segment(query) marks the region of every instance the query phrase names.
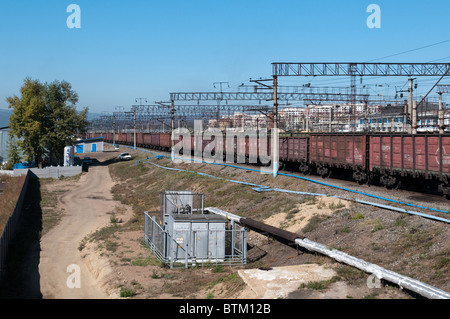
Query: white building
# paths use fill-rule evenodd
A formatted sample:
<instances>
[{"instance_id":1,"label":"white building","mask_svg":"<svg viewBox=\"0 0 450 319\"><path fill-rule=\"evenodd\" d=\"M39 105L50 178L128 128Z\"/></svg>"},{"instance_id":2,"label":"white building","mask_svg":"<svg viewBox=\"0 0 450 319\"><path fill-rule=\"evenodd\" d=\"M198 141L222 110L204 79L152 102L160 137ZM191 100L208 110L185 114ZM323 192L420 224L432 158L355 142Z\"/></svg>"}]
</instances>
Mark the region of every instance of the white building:
<instances>
[{"instance_id":1,"label":"white building","mask_svg":"<svg viewBox=\"0 0 450 319\"><path fill-rule=\"evenodd\" d=\"M9 146L9 128L7 127L0 127L0 164L8 160Z\"/></svg>"}]
</instances>

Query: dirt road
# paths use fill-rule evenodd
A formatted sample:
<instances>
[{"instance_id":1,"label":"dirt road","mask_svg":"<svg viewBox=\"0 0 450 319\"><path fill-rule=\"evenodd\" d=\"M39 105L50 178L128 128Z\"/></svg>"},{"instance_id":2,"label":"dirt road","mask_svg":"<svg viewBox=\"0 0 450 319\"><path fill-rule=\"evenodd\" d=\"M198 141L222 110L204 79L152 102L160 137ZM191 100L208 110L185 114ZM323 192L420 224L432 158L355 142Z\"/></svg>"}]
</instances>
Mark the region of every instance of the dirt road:
<instances>
[{"instance_id":1,"label":"dirt road","mask_svg":"<svg viewBox=\"0 0 450 319\"><path fill-rule=\"evenodd\" d=\"M110 213L115 206L110 190L113 184L107 166L92 166L87 174L82 175L79 180L72 185L71 190L64 193L59 199L59 204L64 208L65 213L59 224L44 236L41 241L41 252L39 269L41 290L43 298L74 299L101 299L110 297L99 285L98 279L93 274L96 268L101 266L90 263L86 263L79 249L80 243L85 236L95 230L108 224L110 220Z\"/></svg>"}]
</instances>

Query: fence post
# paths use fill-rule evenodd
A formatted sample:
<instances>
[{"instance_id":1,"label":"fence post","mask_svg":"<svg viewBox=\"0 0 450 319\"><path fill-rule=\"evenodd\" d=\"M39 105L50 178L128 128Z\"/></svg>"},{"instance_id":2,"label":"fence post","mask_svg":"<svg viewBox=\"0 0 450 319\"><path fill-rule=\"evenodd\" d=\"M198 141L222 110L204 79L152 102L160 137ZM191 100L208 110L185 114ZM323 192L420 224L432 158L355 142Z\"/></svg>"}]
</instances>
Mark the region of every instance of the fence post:
<instances>
[{"instance_id":1,"label":"fence post","mask_svg":"<svg viewBox=\"0 0 450 319\"><path fill-rule=\"evenodd\" d=\"M246 250L247 244L247 233L244 228L241 229L242 237L242 262L245 266L246 263L247 255L247 248Z\"/></svg>"}]
</instances>

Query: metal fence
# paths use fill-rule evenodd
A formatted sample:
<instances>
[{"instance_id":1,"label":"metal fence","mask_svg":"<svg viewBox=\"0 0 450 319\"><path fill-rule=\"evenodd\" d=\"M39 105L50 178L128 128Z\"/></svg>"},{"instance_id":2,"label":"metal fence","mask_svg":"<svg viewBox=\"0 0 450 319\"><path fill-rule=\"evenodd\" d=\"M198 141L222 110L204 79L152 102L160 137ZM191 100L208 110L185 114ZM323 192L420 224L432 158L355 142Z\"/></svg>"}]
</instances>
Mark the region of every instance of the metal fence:
<instances>
[{"instance_id":1,"label":"metal fence","mask_svg":"<svg viewBox=\"0 0 450 319\"><path fill-rule=\"evenodd\" d=\"M200 266L220 264L237 265L241 265L246 264L247 254L247 242L246 229L232 222L231 229L225 229L225 252L219 252L215 249L216 245L208 245L207 252L203 250L199 253L200 249L196 245L196 232L193 231L187 240L179 241L179 239L174 237L157 222L155 216L150 216L148 212L144 212L144 240L159 261L170 266L172 268L178 266ZM220 230L209 230L209 237L219 238L222 237L215 234Z\"/></svg>"}]
</instances>

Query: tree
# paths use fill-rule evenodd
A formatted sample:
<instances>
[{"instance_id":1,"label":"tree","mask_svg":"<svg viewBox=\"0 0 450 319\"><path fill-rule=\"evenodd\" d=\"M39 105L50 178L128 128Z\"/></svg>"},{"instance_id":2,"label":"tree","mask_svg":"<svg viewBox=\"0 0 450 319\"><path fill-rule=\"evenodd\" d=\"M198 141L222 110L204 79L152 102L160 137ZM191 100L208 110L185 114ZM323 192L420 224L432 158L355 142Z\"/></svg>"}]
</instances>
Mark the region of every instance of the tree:
<instances>
[{"instance_id":1,"label":"tree","mask_svg":"<svg viewBox=\"0 0 450 319\"><path fill-rule=\"evenodd\" d=\"M43 84L36 80L26 78L22 87L20 97L14 96L6 99L9 104L9 108L13 108L13 113L10 117L10 123L11 135L18 139L18 146L24 153L26 161L38 163L45 155L51 160L55 159L59 162L63 157L64 146L73 145L74 136L78 133L85 133L88 123L86 116L89 109L85 108L78 114L75 106L78 101L78 97L77 93L73 91L70 84L64 81L55 81L49 84Z\"/></svg>"},{"instance_id":2,"label":"tree","mask_svg":"<svg viewBox=\"0 0 450 319\"><path fill-rule=\"evenodd\" d=\"M87 108L83 109L79 115L77 112L75 106L78 101L78 94L71 89L71 85L64 81L60 82L56 81L47 86L46 95L47 114L45 124L46 132L44 140L45 146L49 153L50 161L55 157L57 161L63 160L63 151L65 146L72 145L74 136L78 133L85 133L88 124L87 117Z\"/></svg>"},{"instance_id":3,"label":"tree","mask_svg":"<svg viewBox=\"0 0 450 319\"><path fill-rule=\"evenodd\" d=\"M21 97L9 97L5 100L9 103L9 108L14 109L9 120L10 134L18 139L18 147L23 150L25 156L25 160L29 162L38 161L44 153L44 148L42 143L45 132L44 126L45 108L45 86L38 81L27 78L21 88Z\"/></svg>"}]
</instances>

